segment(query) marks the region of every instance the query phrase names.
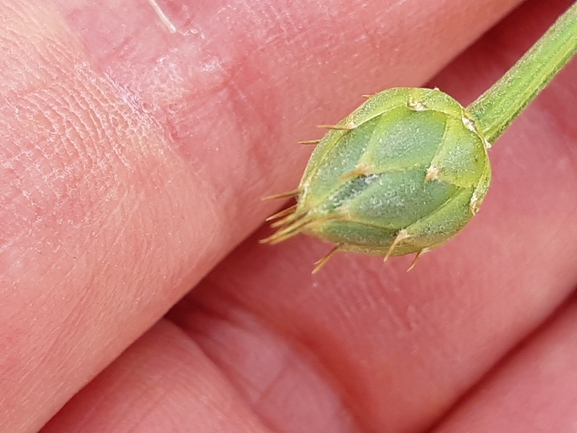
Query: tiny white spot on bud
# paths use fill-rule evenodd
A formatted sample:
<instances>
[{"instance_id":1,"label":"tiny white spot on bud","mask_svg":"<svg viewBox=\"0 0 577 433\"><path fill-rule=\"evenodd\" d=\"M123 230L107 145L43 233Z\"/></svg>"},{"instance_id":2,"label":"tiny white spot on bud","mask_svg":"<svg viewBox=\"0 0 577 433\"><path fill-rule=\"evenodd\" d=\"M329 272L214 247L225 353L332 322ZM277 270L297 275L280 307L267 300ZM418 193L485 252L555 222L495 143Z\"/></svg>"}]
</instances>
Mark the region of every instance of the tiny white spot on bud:
<instances>
[{"instance_id":1,"label":"tiny white spot on bud","mask_svg":"<svg viewBox=\"0 0 577 433\"><path fill-rule=\"evenodd\" d=\"M440 170L436 167L431 165L427 170L425 178L425 182L428 182L432 180L436 180L439 178Z\"/></svg>"},{"instance_id":2,"label":"tiny white spot on bud","mask_svg":"<svg viewBox=\"0 0 577 433\"><path fill-rule=\"evenodd\" d=\"M462 121L465 127L469 130L477 134L478 134L474 122L469 118L464 115L462 117Z\"/></svg>"},{"instance_id":3,"label":"tiny white spot on bud","mask_svg":"<svg viewBox=\"0 0 577 433\"><path fill-rule=\"evenodd\" d=\"M427 107L421 102L412 100L409 100L408 105L409 108L415 111L423 111L427 110Z\"/></svg>"},{"instance_id":4,"label":"tiny white spot on bud","mask_svg":"<svg viewBox=\"0 0 577 433\"><path fill-rule=\"evenodd\" d=\"M480 207L480 202L479 197L477 193L477 191L474 191L471 197L471 199L469 205L470 212L471 212L473 216L479 211Z\"/></svg>"}]
</instances>

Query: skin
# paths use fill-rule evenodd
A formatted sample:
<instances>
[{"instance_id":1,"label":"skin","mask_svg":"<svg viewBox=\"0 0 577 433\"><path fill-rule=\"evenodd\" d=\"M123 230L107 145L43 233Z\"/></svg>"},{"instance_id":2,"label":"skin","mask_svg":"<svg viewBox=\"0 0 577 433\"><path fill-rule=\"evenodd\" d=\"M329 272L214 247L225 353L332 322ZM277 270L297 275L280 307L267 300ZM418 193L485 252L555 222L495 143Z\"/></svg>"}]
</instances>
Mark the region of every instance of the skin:
<instances>
[{"instance_id":1,"label":"skin","mask_svg":"<svg viewBox=\"0 0 577 433\"><path fill-rule=\"evenodd\" d=\"M422 257L415 270L405 274L411 257L393 259L384 265L379 257L337 254L318 275L311 276L312 263L331 247L304 236L270 248L256 242L271 231L266 227L249 236L280 203L261 202L259 197L295 187L310 149L293 143L321 135L313 125L337 121L360 102L359 95L401 85L436 85L466 105L497 79L571 1L529 1L437 75L439 70L519 2L511 0L379 2L339 1L285 3L204 1L163 2L164 11L180 31L171 35L145 0L28 2L9 0L1 4L0 193L0 431L21 432L179 432L354 432L573 431L577 398L576 298L570 294L577 281L577 200L576 62L569 65L491 150L494 182L478 217L452 242Z\"/></svg>"}]
</instances>

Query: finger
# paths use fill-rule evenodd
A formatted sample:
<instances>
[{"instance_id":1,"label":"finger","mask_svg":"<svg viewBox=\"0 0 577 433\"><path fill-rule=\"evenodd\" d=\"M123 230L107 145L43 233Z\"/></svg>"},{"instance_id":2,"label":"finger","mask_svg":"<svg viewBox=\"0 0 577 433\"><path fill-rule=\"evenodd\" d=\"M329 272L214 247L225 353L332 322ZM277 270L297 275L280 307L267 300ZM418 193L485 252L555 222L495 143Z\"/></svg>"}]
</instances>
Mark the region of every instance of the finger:
<instances>
[{"instance_id":1,"label":"finger","mask_svg":"<svg viewBox=\"0 0 577 433\"><path fill-rule=\"evenodd\" d=\"M434 431L438 433L503 431L510 432L571 432L575 426L575 408L577 404L577 331L574 324L577 319L577 304L574 296L571 303L559 313L555 320L550 322L502 363L484 380L471 393Z\"/></svg>"},{"instance_id":2,"label":"finger","mask_svg":"<svg viewBox=\"0 0 577 433\"><path fill-rule=\"evenodd\" d=\"M257 433L269 431L254 414L249 411L242 398L210 360L182 331L172 323L161 321L148 332L145 338L137 341L103 373L97 377L84 392L85 398L75 397L67 406L67 410L42 429L43 433L58 433L80 431L87 433L94 432L152 431L165 432L179 431L245 433ZM96 412L84 405L87 398L97 402Z\"/></svg>"},{"instance_id":3,"label":"finger","mask_svg":"<svg viewBox=\"0 0 577 433\"><path fill-rule=\"evenodd\" d=\"M0 219L2 227L0 242L0 324L1 432L35 431L85 382L99 371L164 312L222 253L229 239L217 229L224 223L213 198L197 186L203 182L167 144L154 121L140 111L104 74L96 69L83 47L58 14L45 3L12 1L1 4L0 50L4 66L0 72L0 134L2 141L0 148Z\"/></svg>"},{"instance_id":4,"label":"finger","mask_svg":"<svg viewBox=\"0 0 577 433\"><path fill-rule=\"evenodd\" d=\"M306 379L272 383L259 375L271 352L259 357L251 339L239 340L233 332L224 332L222 322L230 322L230 328L247 326L246 322L237 323L237 309L272 329L304 359L313 358L312 367L333 388L333 397L348 409L360 431L419 431L430 426L496 363L559 306L576 285L575 258L577 251L577 225L574 218L577 206L573 198L577 180L574 123L572 119L577 92L573 62L491 150L495 180L481 213L462 234L445 246L423 257L412 272L405 274L411 258L399 259L385 266L380 259L341 253L331 260L319 274L311 277L312 263L331 248L314 240L299 238L271 248L246 243L211 274L202 287L192 294L193 311L178 313L177 320L228 375L235 384L248 395L254 388L262 390L263 398L253 405L265 420L277 420L279 426L295 415L298 397L287 404L280 396L314 394ZM528 46L569 2L558 2L547 21L540 3L532 1L433 81L461 100L471 99L475 87L484 88L509 66L514 53ZM193 312L198 309L216 316L217 325ZM314 403L297 412L304 418ZM239 378L254 378L249 385Z\"/></svg>"},{"instance_id":5,"label":"finger","mask_svg":"<svg viewBox=\"0 0 577 433\"><path fill-rule=\"evenodd\" d=\"M279 5L279 15L240 4L234 8L209 2L175 10L174 19L181 30L170 43L162 23L151 25L154 11L132 2L113 2L95 10L92 2L58 3L66 23L51 8L9 6L17 35L47 21L31 39L24 38L9 51L23 50L30 55L23 93L36 89L27 80L50 90L57 103L20 113L29 117L41 111L64 113L62 131L72 118L78 134L72 142L87 154L79 165L58 139L52 147L65 156L55 163L76 168L69 177L83 182L67 191L69 203L80 203L87 192L92 194L89 216L80 215L81 231L74 220L60 227L60 220L23 228L14 235L30 270L12 291L11 313L3 316L13 331L3 336L12 341L10 362L5 368L15 372L6 387L5 402L15 408L3 425L12 431L34 428L140 333L237 241L260 221L265 206L246 206L271 187L282 187L297 175L293 170L305 154L287 158L296 153L290 143L304 136L296 132L304 122L312 126L311 106L329 107L323 118L346 111L340 103L353 101L353 94L388 85L382 76L401 77L407 84L421 81L514 3L483 1L463 10L442 5L411 9L403 3L384 9L379 5L353 10L350 1L319 6ZM22 141L24 150L64 133L47 128ZM95 175L85 168L94 156L111 154L113 162L101 171L102 160L94 157ZM22 234L41 232L43 250ZM83 89L81 103L60 102L65 96L78 94ZM300 65L296 75L288 81L284 69ZM58 194L45 207L47 213L61 203ZM344 16L352 21L341 32L334 33ZM352 63L342 60L350 54L360 55L361 61ZM417 26L420 30L418 42L407 38ZM30 210L27 204L5 216L17 215ZM15 72L8 83L16 88L21 77ZM269 169L281 160L284 168L279 174ZM337 57L325 47L334 45L342 49ZM36 157L53 169L53 158ZM319 104L311 102L321 91L325 95ZM51 72L35 83L34 78L44 70ZM29 377L29 386L21 387L20 377ZM368 44L363 35L369 35L380 43ZM44 195L54 186L49 182L41 189ZM33 313L37 331L29 331ZM246 28L260 29L247 38ZM22 132L27 127L18 123L13 129ZM380 56L389 51L385 68ZM37 178L26 178L28 185L36 185ZM141 152L153 152L143 163ZM109 196L110 188L118 188L117 196ZM423 23L447 24L432 28ZM312 54L301 47L316 47ZM424 63L418 53L428 53ZM49 47L34 44L49 41ZM42 398L48 391L53 398ZM13 105L6 109L14 115Z\"/></svg>"}]
</instances>

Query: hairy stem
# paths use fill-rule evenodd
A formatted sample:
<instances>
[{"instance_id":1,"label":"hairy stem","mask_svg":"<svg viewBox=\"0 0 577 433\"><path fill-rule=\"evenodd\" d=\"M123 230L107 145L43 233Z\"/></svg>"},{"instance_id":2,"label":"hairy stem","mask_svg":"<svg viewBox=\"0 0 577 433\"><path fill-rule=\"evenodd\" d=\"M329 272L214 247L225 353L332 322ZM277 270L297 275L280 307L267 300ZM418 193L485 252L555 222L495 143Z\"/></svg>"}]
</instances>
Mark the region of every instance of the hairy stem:
<instances>
[{"instance_id":1,"label":"hairy stem","mask_svg":"<svg viewBox=\"0 0 577 433\"><path fill-rule=\"evenodd\" d=\"M574 3L516 64L498 81L475 101L466 108L475 119L479 128L489 143L493 143L523 110L539 93L577 52L577 3Z\"/></svg>"}]
</instances>

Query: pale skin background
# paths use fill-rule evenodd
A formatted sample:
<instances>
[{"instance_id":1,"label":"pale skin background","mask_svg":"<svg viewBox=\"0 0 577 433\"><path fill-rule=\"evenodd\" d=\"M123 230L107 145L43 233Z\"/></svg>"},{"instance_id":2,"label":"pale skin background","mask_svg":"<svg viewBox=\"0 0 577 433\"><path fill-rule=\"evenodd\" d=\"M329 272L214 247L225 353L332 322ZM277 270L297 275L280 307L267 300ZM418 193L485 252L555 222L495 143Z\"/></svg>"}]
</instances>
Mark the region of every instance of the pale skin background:
<instances>
[{"instance_id":1,"label":"pale skin background","mask_svg":"<svg viewBox=\"0 0 577 433\"><path fill-rule=\"evenodd\" d=\"M313 1L167 0L160 3L179 31L171 35L145 0L5 0L0 7L0 282L0 431L5 432L427 432L574 432L577 425L577 303L572 293L577 281L577 122L577 63L572 62L491 151L495 180L480 214L454 241L422 257L414 271L404 273L412 258L396 258L385 264L378 258L344 253L333 258L319 275L311 276L312 263L331 247L303 236L274 247L257 244L270 230L258 227L281 203L259 201L263 195L294 189L311 148L297 146L295 141L321 137L314 124L336 122L362 101L360 95L399 85L436 85L466 104L496 80L571 2L566 0L530 0L437 75L440 70L518 4L519 0L333 0Z\"/></svg>"}]
</instances>

